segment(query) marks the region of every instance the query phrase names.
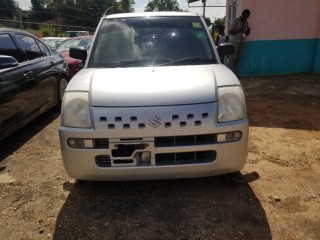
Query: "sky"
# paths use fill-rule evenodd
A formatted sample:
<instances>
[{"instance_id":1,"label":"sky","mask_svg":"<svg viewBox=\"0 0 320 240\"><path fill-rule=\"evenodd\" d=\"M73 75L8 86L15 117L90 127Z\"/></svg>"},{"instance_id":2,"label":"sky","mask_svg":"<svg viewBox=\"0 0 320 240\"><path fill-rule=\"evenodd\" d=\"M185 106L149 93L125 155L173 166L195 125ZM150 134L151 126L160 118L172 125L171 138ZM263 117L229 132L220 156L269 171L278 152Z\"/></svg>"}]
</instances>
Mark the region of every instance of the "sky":
<instances>
[{"instance_id":1,"label":"sky","mask_svg":"<svg viewBox=\"0 0 320 240\"><path fill-rule=\"evenodd\" d=\"M212 22L217 18L223 18L226 14L226 8L224 7L207 7L205 10L205 16L210 18ZM189 7L188 9L188 5L187 0L177 0L181 9L183 10L187 10L190 12L194 12L203 15L203 4L201 0L191 3L190 6L201 6L199 7ZM136 12L143 12L145 7L148 3L148 0L134 0L136 4L132 6L134 7ZM207 0L206 6L225 6L226 4L226 0ZM30 0L16 0L17 1L21 9L25 10L29 10L31 6L31 4Z\"/></svg>"}]
</instances>

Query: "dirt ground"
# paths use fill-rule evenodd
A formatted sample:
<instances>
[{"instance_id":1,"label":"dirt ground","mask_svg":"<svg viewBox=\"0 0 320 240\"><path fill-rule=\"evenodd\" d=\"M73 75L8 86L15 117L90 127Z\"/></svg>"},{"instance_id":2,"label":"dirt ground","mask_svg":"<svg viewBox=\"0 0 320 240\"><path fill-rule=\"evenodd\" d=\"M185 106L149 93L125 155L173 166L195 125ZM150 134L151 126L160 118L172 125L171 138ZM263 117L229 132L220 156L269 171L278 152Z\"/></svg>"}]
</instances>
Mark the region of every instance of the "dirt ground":
<instances>
[{"instance_id":1,"label":"dirt ground","mask_svg":"<svg viewBox=\"0 0 320 240\"><path fill-rule=\"evenodd\" d=\"M297 240L320 239L320 75L295 75L291 76L241 78L245 93L250 121L250 138L248 160L243 170L239 173L208 178L150 181L122 182L92 182L78 183L66 176L61 158L58 134L59 114L53 111L47 113L0 144L0 240L13 239L145 239L278 239Z\"/></svg>"}]
</instances>

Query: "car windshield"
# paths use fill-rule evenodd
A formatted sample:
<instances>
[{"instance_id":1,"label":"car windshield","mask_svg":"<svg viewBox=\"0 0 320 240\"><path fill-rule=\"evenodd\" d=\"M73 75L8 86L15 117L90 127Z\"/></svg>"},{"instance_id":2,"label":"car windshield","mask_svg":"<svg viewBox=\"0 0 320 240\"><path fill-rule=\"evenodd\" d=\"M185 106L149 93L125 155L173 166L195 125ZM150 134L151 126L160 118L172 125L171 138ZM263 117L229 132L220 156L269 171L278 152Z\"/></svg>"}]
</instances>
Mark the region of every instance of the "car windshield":
<instances>
[{"instance_id":1,"label":"car windshield","mask_svg":"<svg viewBox=\"0 0 320 240\"><path fill-rule=\"evenodd\" d=\"M206 28L199 17L158 17L143 17L127 18L107 19L103 21L97 34L95 42L92 48L92 52L88 63L88 67L123 67L146 66L191 65L208 64L218 63L211 45Z\"/></svg>"},{"instance_id":2,"label":"car windshield","mask_svg":"<svg viewBox=\"0 0 320 240\"><path fill-rule=\"evenodd\" d=\"M69 48L72 46L81 46L87 49L87 51L90 47L92 40L92 38L84 38L80 39L69 39L64 41L57 47L56 52L60 53L62 52L69 51Z\"/></svg>"},{"instance_id":3,"label":"car windshield","mask_svg":"<svg viewBox=\"0 0 320 240\"><path fill-rule=\"evenodd\" d=\"M56 47L64 41L64 39L40 39L45 43L49 46L49 47L54 48Z\"/></svg>"},{"instance_id":4,"label":"car windshield","mask_svg":"<svg viewBox=\"0 0 320 240\"><path fill-rule=\"evenodd\" d=\"M50 39L40 39L45 43L49 46L49 47L54 48L57 44L56 40Z\"/></svg>"}]
</instances>

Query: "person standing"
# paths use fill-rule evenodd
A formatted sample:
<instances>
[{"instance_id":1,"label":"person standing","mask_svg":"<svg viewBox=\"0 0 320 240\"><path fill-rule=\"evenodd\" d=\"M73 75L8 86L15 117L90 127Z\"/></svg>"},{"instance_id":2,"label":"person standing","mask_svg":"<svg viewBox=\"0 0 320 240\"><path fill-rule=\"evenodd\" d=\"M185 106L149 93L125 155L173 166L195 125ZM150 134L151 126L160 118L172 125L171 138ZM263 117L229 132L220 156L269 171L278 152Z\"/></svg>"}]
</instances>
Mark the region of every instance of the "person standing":
<instances>
[{"instance_id":1,"label":"person standing","mask_svg":"<svg viewBox=\"0 0 320 240\"><path fill-rule=\"evenodd\" d=\"M222 43L228 42L228 37L225 33L225 31L224 33L225 27L222 25L218 25L218 34L215 40L215 43L217 47Z\"/></svg>"},{"instance_id":2,"label":"person standing","mask_svg":"<svg viewBox=\"0 0 320 240\"><path fill-rule=\"evenodd\" d=\"M225 62L224 57L224 56L221 52L220 50L219 52L219 46L220 44L228 42L228 37L225 33L225 31L224 33L225 27L222 25L218 25L218 34L215 40L215 44L217 47L218 53L220 58L223 64Z\"/></svg>"},{"instance_id":3,"label":"person standing","mask_svg":"<svg viewBox=\"0 0 320 240\"><path fill-rule=\"evenodd\" d=\"M229 56L229 68L234 72L235 72L241 52L243 45L245 41L245 37L249 35L250 33L250 29L249 24L247 20L248 19L250 15L250 11L249 9L245 9L242 13L240 17L236 18L233 22L229 31L230 38L230 42L234 44L235 46L235 50L234 54Z\"/></svg>"}]
</instances>

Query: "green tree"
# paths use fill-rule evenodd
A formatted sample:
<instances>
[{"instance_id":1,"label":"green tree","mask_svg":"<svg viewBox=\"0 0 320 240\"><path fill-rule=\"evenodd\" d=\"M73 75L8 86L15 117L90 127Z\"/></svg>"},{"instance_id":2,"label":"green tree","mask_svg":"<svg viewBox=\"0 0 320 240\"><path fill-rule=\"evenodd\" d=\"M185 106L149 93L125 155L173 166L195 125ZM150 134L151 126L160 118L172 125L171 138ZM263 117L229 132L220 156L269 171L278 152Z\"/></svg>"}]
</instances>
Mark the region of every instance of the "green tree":
<instances>
[{"instance_id":1,"label":"green tree","mask_svg":"<svg viewBox=\"0 0 320 240\"><path fill-rule=\"evenodd\" d=\"M96 27L98 23L104 12L108 9L110 9L109 12L113 8L111 4L114 4L114 2L110 2L109 5L103 0L97 0L95 1L91 1L90 4L87 9L88 9L87 15L86 16L88 20L87 21L87 25L91 26L92 27Z\"/></svg>"},{"instance_id":2,"label":"green tree","mask_svg":"<svg viewBox=\"0 0 320 240\"><path fill-rule=\"evenodd\" d=\"M213 25L214 23L214 28L216 29L220 26L225 26L225 19L226 17L222 18L219 18L215 19Z\"/></svg>"},{"instance_id":3,"label":"green tree","mask_svg":"<svg viewBox=\"0 0 320 240\"><path fill-rule=\"evenodd\" d=\"M156 11L181 11L183 10L179 8L179 3L176 1L178 0L150 0L145 9L145 12Z\"/></svg>"},{"instance_id":4,"label":"green tree","mask_svg":"<svg viewBox=\"0 0 320 240\"><path fill-rule=\"evenodd\" d=\"M16 2L13 0L0 0L0 15L2 18L6 18L11 19L16 15L17 6L18 6Z\"/></svg>"},{"instance_id":5,"label":"green tree","mask_svg":"<svg viewBox=\"0 0 320 240\"><path fill-rule=\"evenodd\" d=\"M217 39L216 38L218 34L218 30L219 26L225 26L225 19L226 17L222 18L216 18L212 24L212 33L211 31L213 39ZM228 35L227 32L226 35Z\"/></svg>"},{"instance_id":6,"label":"green tree","mask_svg":"<svg viewBox=\"0 0 320 240\"><path fill-rule=\"evenodd\" d=\"M47 6L43 4L41 0L31 0L31 11L32 11L29 15L29 19L34 22L41 22L52 19L54 16L51 11L51 10L46 7Z\"/></svg>"},{"instance_id":7,"label":"green tree","mask_svg":"<svg viewBox=\"0 0 320 240\"><path fill-rule=\"evenodd\" d=\"M32 6L32 17L34 21L38 22L42 22L51 19L59 18L63 18L63 25L76 26L86 27L91 28L95 28L103 15L108 8L108 14L117 13L131 12L134 10L131 6L131 4L134 4L134 0L69 0L31 0ZM46 18L43 18L41 13L44 13ZM68 30L73 30L73 28L68 28Z\"/></svg>"},{"instance_id":8,"label":"green tree","mask_svg":"<svg viewBox=\"0 0 320 240\"><path fill-rule=\"evenodd\" d=\"M87 22L90 18L88 13L90 4L94 1L74 0L41 0L47 2L46 4L48 8L50 8L55 17L64 19L64 24L70 25L85 26Z\"/></svg>"},{"instance_id":9,"label":"green tree","mask_svg":"<svg viewBox=\"0 0 320 240\"><path fill-rule=\"evenodd\" d=\"M117 5L118 5L117 8L117 12L122 13L124 13L133 12L134 9L130 6L135 3L133 0L120 0Z\"/></svg>"},{"instance_id":10,"label":"green tree","mask_svg":"<svg viewBox=\"0 0 320 240\"><path fill-rule=\"evenodd\" d=\"M210 27L212 23L210 18L209 17L205 17L204 19L208 27Z\"/></svg>"}]
</instances>

